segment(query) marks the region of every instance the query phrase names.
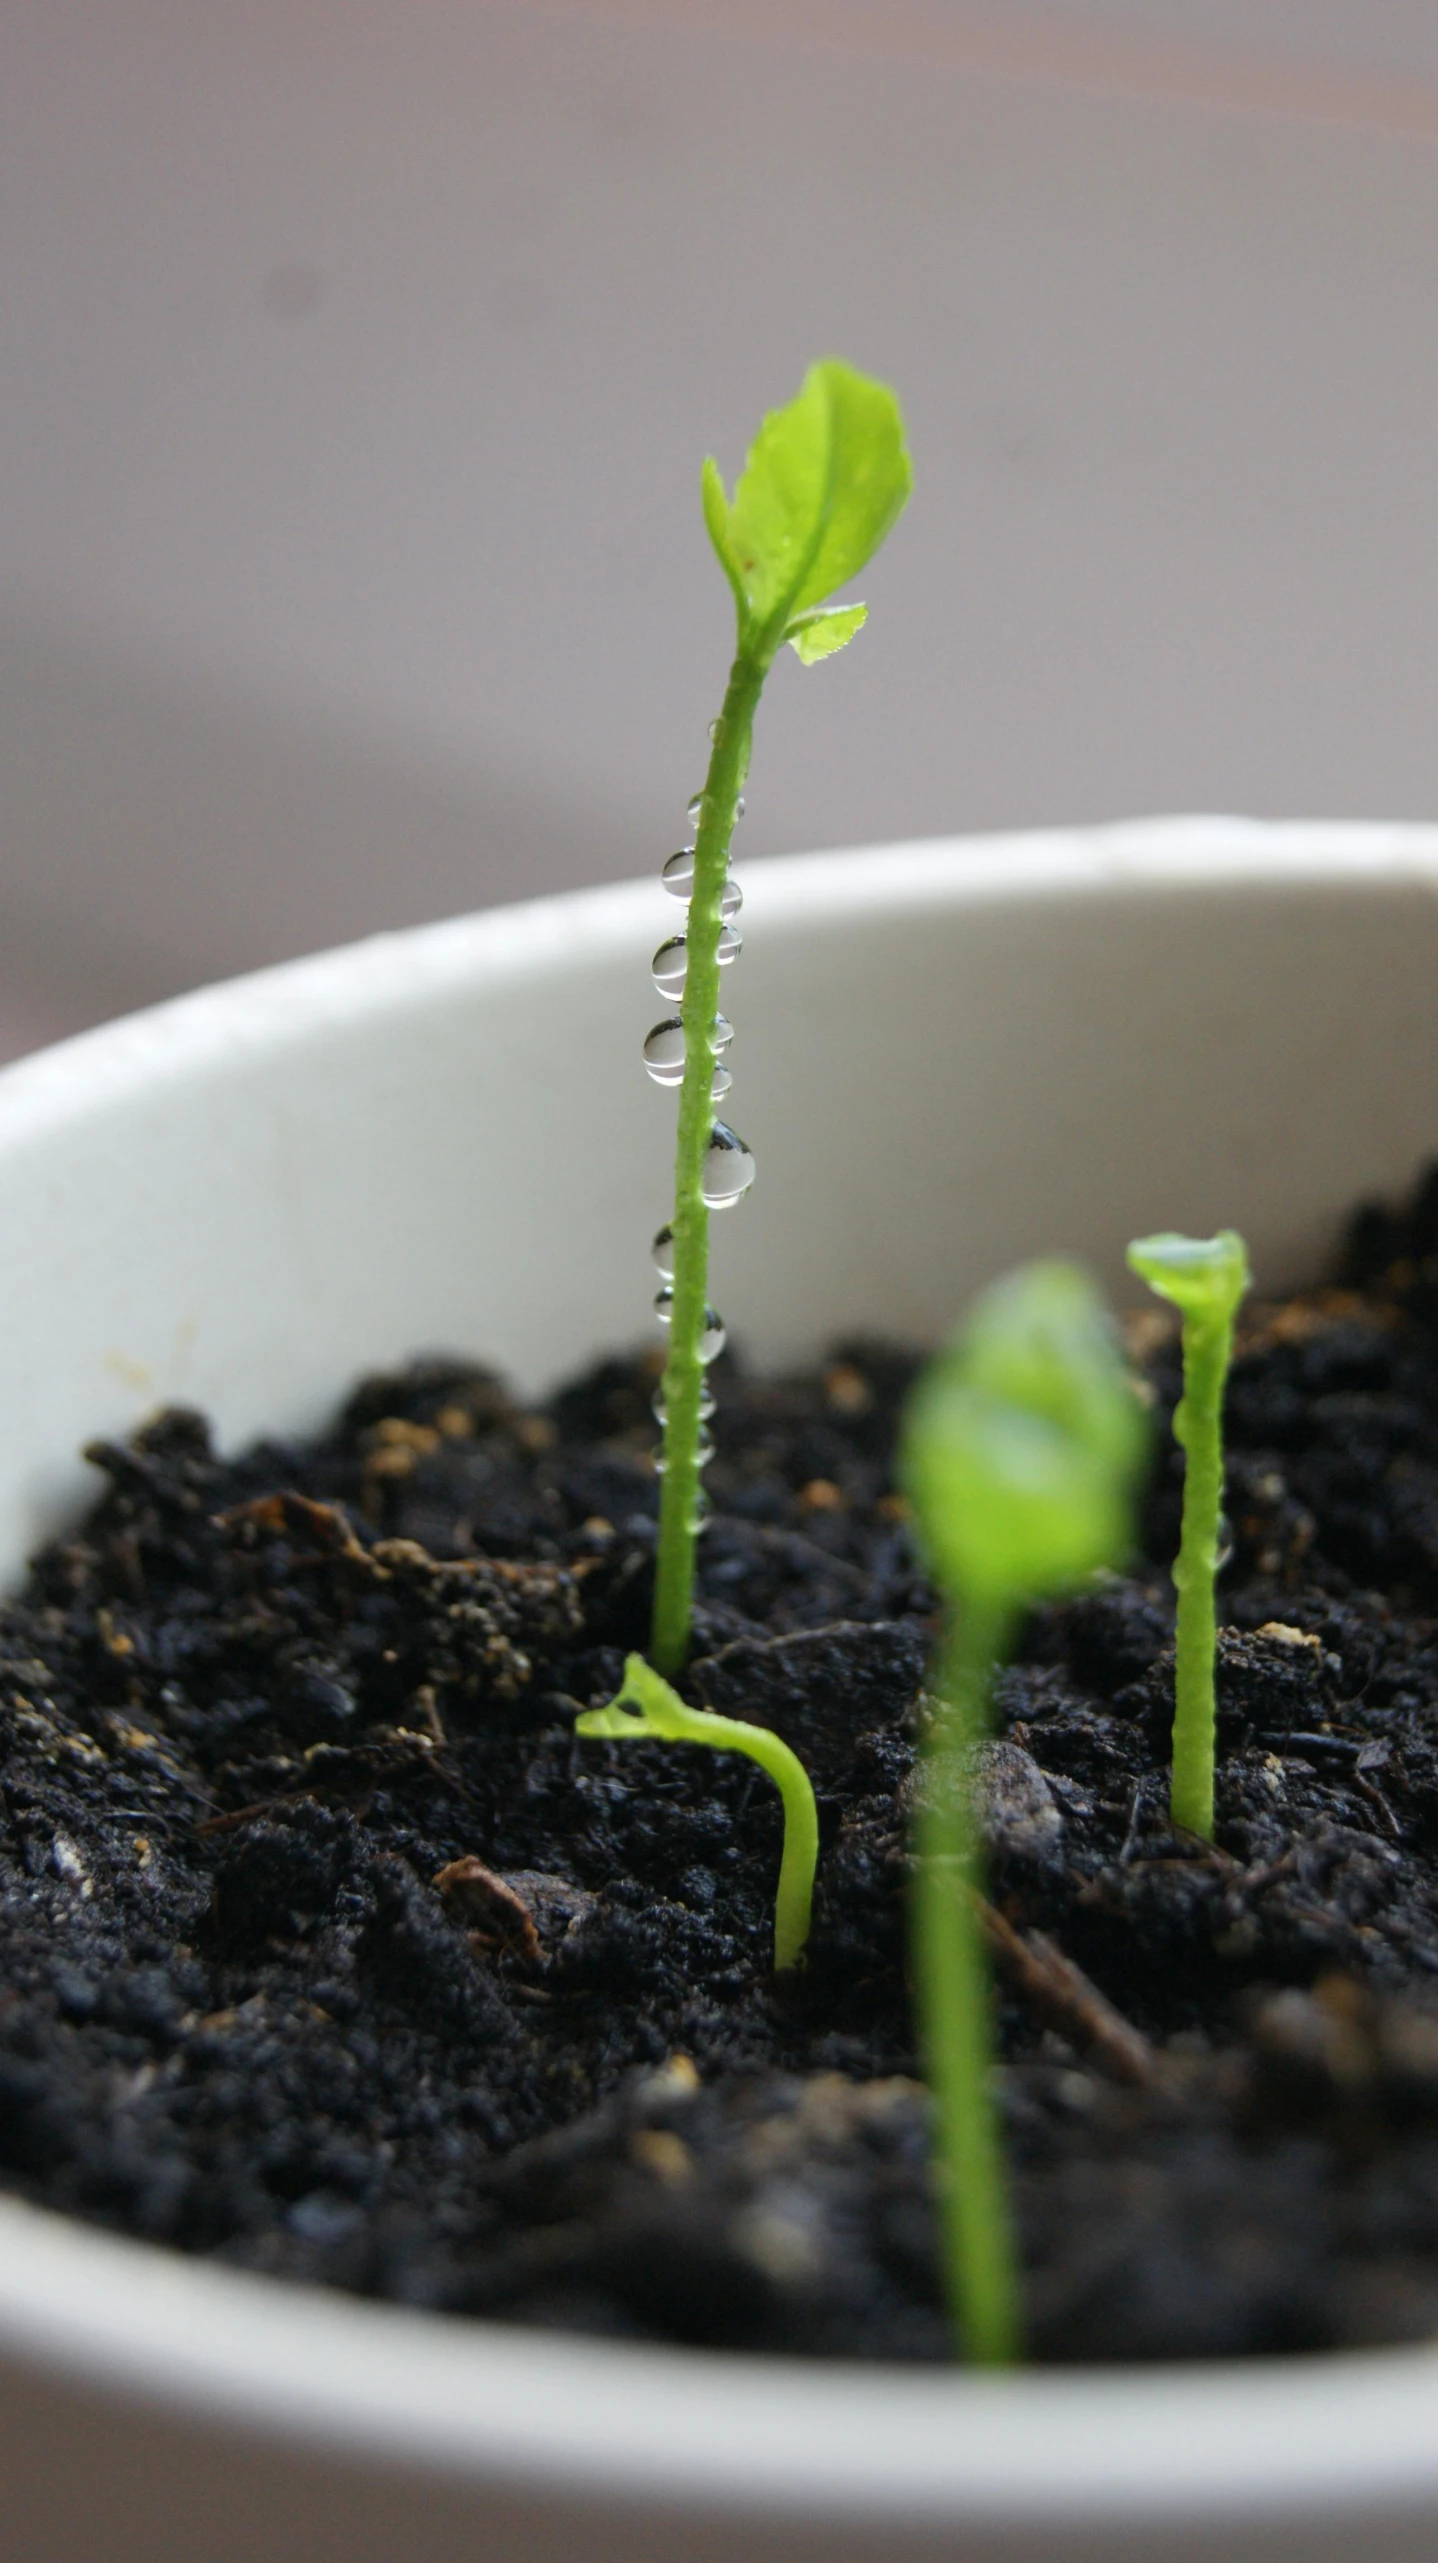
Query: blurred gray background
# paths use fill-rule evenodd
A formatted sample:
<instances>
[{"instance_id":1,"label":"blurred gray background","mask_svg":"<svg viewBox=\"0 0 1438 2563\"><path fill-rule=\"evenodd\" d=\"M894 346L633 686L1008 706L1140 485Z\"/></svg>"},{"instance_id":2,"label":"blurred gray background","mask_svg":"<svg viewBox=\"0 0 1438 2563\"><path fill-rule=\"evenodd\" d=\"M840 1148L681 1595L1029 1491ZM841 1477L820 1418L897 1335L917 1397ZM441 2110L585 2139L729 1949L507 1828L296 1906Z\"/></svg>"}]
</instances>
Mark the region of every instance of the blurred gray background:
<instances>
[{"instance_id":1,"label":"blurred gray background","mask_svg":"<svg viewBox=\"0 0 1438 2563\"><path fill-rule=\"evenodd\" d=\"M1438 0L504 0L500 0L12 0L0 23L0 1050L11 1050L199 980L391 924L656 866L674 844L725 671L730 609L697 511L698 460L711 447L732 476L754 423L827 350L889 376L906 400L919 483L908 517L865 583L874 619L859 646L827 668L782 667L765 708L742 852L1174 809L1433 817L1438 792Z\"/></svg>"}]
</instances>

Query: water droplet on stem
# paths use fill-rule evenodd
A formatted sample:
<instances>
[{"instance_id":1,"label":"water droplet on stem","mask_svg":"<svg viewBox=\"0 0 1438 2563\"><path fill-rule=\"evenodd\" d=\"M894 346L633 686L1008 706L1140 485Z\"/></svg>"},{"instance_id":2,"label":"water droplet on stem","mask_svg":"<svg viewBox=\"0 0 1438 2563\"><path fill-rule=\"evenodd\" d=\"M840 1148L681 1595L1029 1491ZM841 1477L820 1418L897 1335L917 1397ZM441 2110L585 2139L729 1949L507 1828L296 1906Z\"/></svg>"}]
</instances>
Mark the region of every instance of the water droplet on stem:
<instances>
[{"instance_id":1,"label":"water droplet on stem","mask_svg":"<svg viewBox=\"0 0 1438 2563\"><path fill-rule=\"evenodd\" d=\"M715 1446L711 1436L701 1429L696 1446L696 1466L703 1467L713 1455ZM664 1475L669 1465L662 1444L655 1449L654 1464L657 1474Z\"/></svg>"},{"instance_id":2,"label":"water droplet on stem","mask_svg":"<svg viewBox=\"0 0 1438 2563\"><path fill-rule=\"evenodd\" d=\"M682 1082L686 1052L682 1017L672 1015L655 1025L645 1039L642 1052L644 1064L651 1078L662 1087L672 1087Z\"/></svg>"},{"instance_id":3,"label":"water droplet on stem","mask_svg":"<svg viewBox=\"0 0 1438 2563\"><path fill-rule=\"evenodd\" d=\"M724 1322L715 1309L706 1305L697 1356L704 1365L712 1362L723 1348L726 1338ZM666 1285L656 1294L653 1304L657 1321L666 1327L672 1324L674 1293L672 1286Z\"/></svg>"},{"instance_id":4,"label":"water droplet on stem","mask_svg":"<svg viewBox=\"0 0 1438 2563\"><path fill-rule=\"evenodd\" d=\"M695 850L691 847L681 849L667 859L660 876L663 886L674 896L687 899L691 895L694 877ZM737 883L726 879L720 895L720 913L722 919L727 920L738 914L743 904L743 894Z\"/></svg>"},{"instance_id":5,"label":"water droplet on stem","mask_svg":"<svg viewBox=\"0 0 1438 2563\"><path fill-rule=\"evenodd\" d=\"M716 1122L713 1127L701 1177L701 1191L704 1202L711 1210L728 1207L738 1200L753 1182L756 1171L755 1160L746 1143L724 1122Z\"/></svg>"},{"instance_id":6,"label":"water droplet on stem","mask_svg":"<svg viewBox=\"0 0 1438 2563\"><path fill-rule=\"evenodd\" d=\"M657 1421L662 1425L667 1424L668 1410L662 1381L652 1398L652 1411ZM706 1385L700 1389L699 1414L702 1422L713 1416L716 1408L716 1401L712 1392Z\"/></svg>"},{"instance_id":7,"label":"water droplet on stem","mask_svg":"<svg viewBox=\"0 0 1438 2563\"><path fill-rule=\"evenodd\" d=\"M662 996L674 998L682 997L687 971L687 939L682 935L667 939L655 952L651 966L655 986Z\"/></svg>"},{"instance_id":8,"label":"water droplet on stem","mask_svg":"<svg viewBox=\"0 0 1438 2563\"><path fill-rule=\"evenodd\" d=\"M667 939L654 954L651 966L655 987L661 995L672 1000L682 997L687 973L687 938L681 935ZM720 967L729 966L742 949L742 938L730 923L721 925L717 948L717 960Z\"/></svg>"},{"instance_id":9,"label":"water droplet on stem","mask_svg":"<svg viewBox=\"0 0 1438 2563\"><path fill-rule=\"evenodd\" d=\"M682 1083L687 1052L682 1017L672 1016L655 1025L644 1041L642 1055L647 1072L655 1083L665 1088L674 1088ZM730 1090L733 1080L729 1069L716 1061L711 1086L711 1098L717 1101Z\"/></svg>"}]
</instances>

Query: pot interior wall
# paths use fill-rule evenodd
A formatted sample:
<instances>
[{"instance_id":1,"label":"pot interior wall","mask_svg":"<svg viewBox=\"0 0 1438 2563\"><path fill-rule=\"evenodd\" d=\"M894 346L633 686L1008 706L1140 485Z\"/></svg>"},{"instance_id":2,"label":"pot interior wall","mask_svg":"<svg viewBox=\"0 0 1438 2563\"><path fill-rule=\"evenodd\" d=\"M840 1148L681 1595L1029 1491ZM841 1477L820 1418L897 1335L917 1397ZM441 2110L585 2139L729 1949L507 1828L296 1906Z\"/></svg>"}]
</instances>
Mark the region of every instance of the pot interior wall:
<instances>
[{"instance_id":1,"label":"pot interior wall","mask_svg":"<svg viewBox=\"0 0 1438 2563\"><path fill-rule=\"evenodd\" d=\"M1438 862L1422 832L1268 830L1230 825L914 849L759 865L747 873L746 950L725 991L737 1028L730 1113L759 1159L753 1194L715 1229L714 1294L748 1354L782 1361L855 1327L931 1339L981 1281L1021 1255L1064 1247L1120 1281L1124 1239L1152 1226L1242 1225L1270 1283L1312 1274L1355 1195L1408 1182L1438 1132ZM314 1420L359 1368L452 1347L495 1361L532 1388L649 1327L649 1235L664 1216L674 1104L644 1080L638 1043L664 1005L647 988L645 957L674 919L656 884L637 884L357 947L135 1018L0 1078L0 1226L10 1243L9 1320L1 1347L0 1557L11 1562L82 1493L73 1449L176 1396L211 1408L227 1438Z\"/></svg>"}]
</instances>

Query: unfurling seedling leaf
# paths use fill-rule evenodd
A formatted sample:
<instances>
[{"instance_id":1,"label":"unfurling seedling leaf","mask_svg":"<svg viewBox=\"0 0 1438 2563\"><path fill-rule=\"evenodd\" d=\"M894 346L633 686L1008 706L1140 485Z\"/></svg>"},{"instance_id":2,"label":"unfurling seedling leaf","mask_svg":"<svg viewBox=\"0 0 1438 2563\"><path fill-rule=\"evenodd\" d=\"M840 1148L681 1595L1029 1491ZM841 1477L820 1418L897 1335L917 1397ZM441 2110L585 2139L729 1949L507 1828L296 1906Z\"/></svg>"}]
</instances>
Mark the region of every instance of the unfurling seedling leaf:
<instances>
[{"instance_id":1,"label":"unfurling seedling leaf","mask_svg":"<svg viewBox=\"0 0 1438 2563\"><path fill-rule=\"evenodd\" d=\"M741 641L770 636L770 656L791 618L823 602L863 568L885 539L910 493L912 475L898 403L887 387L833 358L812 365L795 400L766 416L729 502L714 458L704 465L703 501L710 536L736 596Z\"/></svg>"},{"instance_id":2,"label":"unfurling seedling leaf","mask_svg":"<svg viewBox=\"0 0 1438 2563\"><path fill-rule=\"evenodd\" d=\"M816 611L797 617L787 628L785 637L803 664L812 665L847 645L867 621L867 607L860 602L847 607Z\"/></svg>"},{"instance_id":3,"label":"unfurling seedling leaf","mask_svg":"<svg viewBox=\"0 0 1438 2563\"><path fill-rule=\"evenodd\" d=\"M768 669L787 638L806 665L830 655L850 640L866 618L862 604L825 609L830 595L868 562L908 499L911 476L900 409L890 390L833 358L812 365L795 400L765 418L730 500L712 457L702 469L705 524L736 601L736 651L698 811L683 967L683 1072L677 1134L674 1206L667 1245L673 1275L660 1312L671 1329L663 1389L665 1432L651 1651L662 1674L681 1668L689 1643L700 1466L709 1215L703 1172L713 1144L714 1033L719 1011L719 947L730 840L750 758L753 721Z\"/></svg>"},{"instance_id":4,"label":"unfurling seedling leaf","mask_svg":"<svg viewBox=\"0 0 1438 2563\"><path fill-rule=\"evenodd\" d=\"M1029 1598L1071 1588L1124 1552L1130 1530L1129 1492L1146 1432L1141 1409L1120 1361L1111 1323L1093 1285L1078 1267L1056 1260L1025 1266L984 1292L959 1332L922 1377L909 1408L905 1441L906 1482L944 1591L996 1600L1011 1612Z\"/></svg>"},{"instance_id":5,"label":"unfurling seedling leaf","mask_svg":"<svg viewBox=\"0 0 1438 2563\"><path fill-rule=\"evenodd\" d=\"M971 1774L987 1727L991 1678L1026 1604L1075 1587L1099 1569L1119 1563L1129 1544L1132 1497L1147 1431L1101 1300L1079 1268L1055 1260L1025 1267L989 1289L917 1385L904 1420L901 1472L946 1608L935 1703L926 1738L927 1784L920 1795L913 1916L921 2033L937 2118L936 2155L948 2298L966 2355L980 2364L1007 2364L1020 2353L1019 2309L1004 2171L990 2091L993 2056L990 1988L974 1899L982 1880Z\"/></svg>"},{"instance_id":6,"label":"unfurling seedling leaf","mask_svg":"<svg viewBox=\"0 0 1438 2563\"><path fill-rule=\"evenodd\" d=\"M1176 1691L1170 1807L1173 1820L1206 1840L1213 1839L1214 1813L1216 1605L1215 1590L1222 1516L1223 1476L1222 1409L1237 1309L1252 1279L1245 1245L1238 1233L1228 1229L1205 1241L1166 1232L1133 1242L1126 1253L1130 1267L1182 1312L1183 1395L1174 1418L1175 1435L1186 1454L1181 1540L1173 1577L1178 1596L1175 1640Z\"/></svg>"},{"instance_id":7,"label":"unfurling seedling leaf","mask_svg":"<svg viewBox=\"0 0 1438 2563\"><path fill-rule=\"evenodd\" d=\"M808 1938L818 1847L817 1811L811 1782L797 1757L772 1730L691 1707L637 1655L628 1656L621 1692L606 1707L582 1713L574 1723L578 1735L617 1741L651 1738L698 1744L747 1755L764 1769L779 1789L784 1811L784 1840L775 1906L775 1971L782 1971L799 1963Z\"/></svg>"}]
</instances>

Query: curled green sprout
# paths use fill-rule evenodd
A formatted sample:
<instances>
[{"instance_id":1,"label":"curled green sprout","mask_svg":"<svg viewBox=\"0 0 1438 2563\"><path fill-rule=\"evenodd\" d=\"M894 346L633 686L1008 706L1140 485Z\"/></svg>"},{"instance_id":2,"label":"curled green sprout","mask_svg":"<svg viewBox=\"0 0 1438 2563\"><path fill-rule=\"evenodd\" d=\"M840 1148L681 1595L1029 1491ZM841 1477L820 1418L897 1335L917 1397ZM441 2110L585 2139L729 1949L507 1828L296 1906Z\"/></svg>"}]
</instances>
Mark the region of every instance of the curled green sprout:
<instances>
[{"instance_id":1,"label":"curled green sprout","mask_svg":"<svg viewBox=\"0 0 1438 2563\"><path fill-rule=\"evenodd\" d=\"M734 823L749 764L754 716L770 666L785 641L808 666L844 647L866 620L863 604L827 607L824 601L862 569L886 536L910 494L911 472L898 403L887 387L830 358L811 367L795 400L765 418L730 499L712 456L703 466L702 497L706 526L736 602L737 644L697 815L682 1004L684 1058L675 1164L669 1352L663 1381L664 1451L651 1652L662 1673L677 1672L688 1651L700 1492L708 1258L708 1210L702 1182L713 1129L714 1028L719 1009L721 906Z\"/></svg>"},{"instance_id":2,"label":"curled green sprout","mask_svg":"<svg viewBox=\"0 0 1438 2563\"><path fill-rule=\"evenodd\" d=\"M818 1817L813 1789L802 1762L772 1730L686 1705L670 1685L635 1653L627 1658L622 1688L609 1705L582 1713L575 1721L576 1734L615 1741L657 1738L744 1753L763 1768L779 1789L784 1815L783 1849L775 1903L774 1958L776 1973L798 1965L808 1940L818 1849Z\"/></svg>"},{"instance_id":3,"label":"curled green sprout","mask_svg":"<svg viewBox=\"0 0 1438 2563\"><path fill-rule=\"evenodd\" d=\"M1174 1418L1174 1433L1186 1456L1180 1549L1172 1573L1178 1597L1176 1624L1176 1700L1172 1742L1170 1809L1174 1822L1210 1842L1214 1832L1216 1580L1221 1532L1224 1467L1222 1432L1223 1395L1231 1359L1235 1314L1251 1280L1246 1244L1234 1230L1201 1240L1167 1232L1132 1242L1126 1252L1129 1266L1181 1312L1183 1394Z\"/></svg>"},{"instance_id":4,"label":"curled green sprout","mask_svg":"<svg viewBox=\"0 0 1438 2563\"><path fill-rule=\"evenodd\" d=\"M991 1683L1027 1604L1075 1587L1124 1556L1130 1543L1132 1492L1145 1442L1146 1426L1101 1301L1084 1272L1063 1261L1024 1266L986 1292L916 1386L904 1422L900 1470L946 1608L918 1803L913 1932L921 2043L936 2116L935 2161L947 2293L959 2347L973 2363L1004 2366L1021 2354L1020 2308L1006 2179L992 2095L992 1998L977 1899L982 1890L982 1844L974 1800L975 1768L988 1730Z\"/></svg>"}]
</instances>

